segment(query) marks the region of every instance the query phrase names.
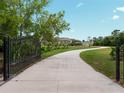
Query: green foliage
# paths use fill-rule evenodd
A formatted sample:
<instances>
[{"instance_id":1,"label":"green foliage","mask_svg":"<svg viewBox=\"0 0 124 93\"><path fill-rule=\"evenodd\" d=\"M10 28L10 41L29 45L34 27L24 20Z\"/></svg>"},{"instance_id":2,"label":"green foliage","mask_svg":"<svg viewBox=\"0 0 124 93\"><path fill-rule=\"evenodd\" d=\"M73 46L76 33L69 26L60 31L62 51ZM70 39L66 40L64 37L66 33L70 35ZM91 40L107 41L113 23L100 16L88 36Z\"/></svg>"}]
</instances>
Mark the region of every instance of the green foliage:
<instances>
[{"instance_id":1,"label":"green foliage","mask_svg":"<svg viewBox=\"0 0 124 93\"><path fill-rule=\"evenodd\" d=\"M64 20L64 16L65 12L63 11L61 11L57 13L49 13L49 11L45 10L45 7L49 4L49 0L0 0L0 35L3 34L0 37L0 51L2 51L3 43L3 41L2 40L5 35L9 36L11 43L10 41L11 47L10 48L11 55L11 59L10 59L13 63L10 64L15 65L13 64L18 65L17 69L15 66L15 72L18 68L18 70L22 67L24 67L24 65L19 64L19 61L24 61L29 56L33 56L35 55L40 56L41 52L47 52L61 47L54 42L55 40L56 35L57 36L61 33L66 30L69 30L69 23L68 23ZM33 37L32 39L28 39L28 37ZM24 64L29 64L30 62L26 63ZM43 45L41 46L41 48L39 44ZM37 42L38 44L38 45L36 44ZM40 39L40 43L39 41Z\"/></svg>"},{"instance_id":2,"label":"green foliage","mask_svg":"<svg viewBox=\"0 0 124 93\"><path fill-rule=\"evenodd\" d=\"M96 46L100 46L103 45L103 37L97 37L99 38L94 37L93 40L94 44L92 45Z\"/></svg>"},{"instance_id":3,"label":"green foliage","mask_svg":"<svg viewBox=\"0 0 124 93\"><path fill-rule=\"evenodd\" d=\"M121 45L123 45L124 43L124 32L120 32L119 35L120 46Z\"/></svg>"},{"instance_id":4,"label":"green foliage","mask_svg":"<svg viewBox=\"0 0 124 93\"><path fill-rule=\"evenodd\" d=\"M73 46L82 45L82 42L79 40L77 40L73 39L71 44L69 44Z\"/></svg>"},{"instance_id":5,"label":"green foliage","mask_svg":"<svg viewBox=\"0 0 124 93\"><path fill-rule=\"evenodd\" d=\"M51 47L48 45L50 42L52 47L54 45L54 41L56 35L57 36L61 33L66 30L69 30L69 23L67 23L64 19L65 12L63 11L61 11L57 13L50 13L44 9L49 3L51 1L47 0L1 0L0 3L0 33L7 35L11 37L28 36L33 35L41 41L43 45L44 45L48 46L49 50ZM2 42L0 39L0 44L1 46Z\"/></svg>"},{"instance_id":6,"label":"green foliage","mask_svg":"<svg viewBox=\"0 0 124 93\"><path fill-rule=\"evenodd\" d=\"M0 41L0 46L4 45L3 44L3 41L1 39Z\"/></svg>"},{"instance_id":7,"label":"green foliage","mask_svg":"<svg viewBox=\"0 0 124 93\"><path fill-rule=\"evenodd\" d=\"M110 56L111 56L114 61L116 57L116 48L114 47L111 48Z\"/></svg>"},{"instance_id":8,"label":"green foliage","mask_svg":"<svg viewBox=\"0 0 124 93\"><path fill-rule=\"evenodd\" d=\"M38 18L36 23L38 24L35 24L35 27L38 29L36 30L38 31L34 32L36 36L40 37L41 39L42 37L42 41L48 42L52 42L53 41L55 36L59 35L61 33L66 30L69 30L69 23L67 23L64 19L64 12L63 11L61 12L55 13L53 14L49 14L48 11L44 11L42 15L39 17Z\"/></svg>"},{"instance_id":9,"label":"green foliage","mask_svg":"<svg viewBox=\"0 0 124 93\"><path fill-rule=\"evenodd\" d=\"M121 46L121 50L123 50L124 48L124 31L119 32L121 31L119 30L115 30L110 34L112 35L101 38L94 38L94 45L97 46L112 46L111 54L110 52L110 54L112 59L115 60L116 54L116 50L113 46L116 46L116 40L118 39L120 46ZM122 61L122 55L120 52L121 59Z\"/></svg>"},{"instance_id":10,"label":"green foliage","mask_svg":"<svg viewBox=\"0 0 124 93\"><path fill-rule=\"evenodd\" d=\"M110 36L102 37L97 37L99 38L94 37L93 39L95 47L96 46L115 46L116 44L116 40L118 36L120 43L120 45L123 45L124 43L124 31L120 32L120 30L114 30Z\"/></svg>"}]
</instances>

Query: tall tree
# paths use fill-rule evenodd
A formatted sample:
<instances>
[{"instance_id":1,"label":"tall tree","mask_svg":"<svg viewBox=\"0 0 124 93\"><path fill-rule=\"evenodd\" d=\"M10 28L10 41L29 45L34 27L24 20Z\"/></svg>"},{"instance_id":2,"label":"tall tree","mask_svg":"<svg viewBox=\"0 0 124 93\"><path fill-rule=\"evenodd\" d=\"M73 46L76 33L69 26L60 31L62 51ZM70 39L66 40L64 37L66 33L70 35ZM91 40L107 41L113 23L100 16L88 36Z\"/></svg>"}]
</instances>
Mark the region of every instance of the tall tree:
<instances>
[{"instance_id":1,"label":"tall tree","mask_svg":"<svg viewBox=\"0 0 124 93\"><path fill-rule=\"evenodd\" d=\"M34 32L36 36L39 36L42 40L51 41L55 38L53 37L55 37L61 33L66 30L69 30L69 23L67 23L64 19L64 12L63 11L61 12L56 13L52 14L49 14L48 11L46 11L38 18L37 23L35 27L37 27L37 31Z\"/></svg>"}]
</instances>

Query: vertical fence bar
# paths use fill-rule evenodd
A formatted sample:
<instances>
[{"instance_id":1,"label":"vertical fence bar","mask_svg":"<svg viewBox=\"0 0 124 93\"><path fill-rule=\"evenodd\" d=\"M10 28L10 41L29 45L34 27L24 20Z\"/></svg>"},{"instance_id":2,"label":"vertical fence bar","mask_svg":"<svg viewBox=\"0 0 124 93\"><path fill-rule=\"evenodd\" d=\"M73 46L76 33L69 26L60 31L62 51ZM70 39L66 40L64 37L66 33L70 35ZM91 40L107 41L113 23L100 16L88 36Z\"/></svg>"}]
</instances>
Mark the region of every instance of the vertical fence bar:
<instances>
[{"instance_id":1,"label":"vertical fence bar","mask_svg":"<svg viewBox=\"0 0 124 93\"><path fill-rule=\"evenodd\" d=\"M123 84L124 82L124 48L122 53L123 53L122 59L123 61L123 74L122 72L123 76Z\"/></svg>"},{"instance_id":2,"label":"vertical fence bar","mask_svg":"<svg viewBox=\"0 0 124 93\"><path fill-rule=\"evenodd\" d=\"M36 41L38 41L38 45L37 48L38 46L37 53L38 57L41 58L41 44L39 39Z\"/></svg>"},{"instance_id":3,"label":"vertical fence bar","mask_svg":"<svg viewBox=\"0 0 124 93\"><path fill-rule=\"evenodd\" d=\"M10 38L8 36L8 60L7 64L9 65L7 65L8 71L8 80L10 77L10 48L11 50L10 43Z\"/></svg>"},{"instance_id":4,"label":"vertical fence bar","mask_svg":"<svg viewBox=\"0 0 124 93\"><path fill-rule=\"evenodd\" d=\"M7 53L7 39L8 38L4 37L4 70L3 71L4 81L6 81L8 76L7 73L7 67L6 69L7 65L7 55L6 57Z\"/></svg>"},{"instance_id":5,"label":"vertical fence bar","mask_svg":"<svg viewBox=\"0 0 124 93\"><path fill-rule=\"evenodd\" d=\"M4 73L3 71L4 81L6 81L9 77L9 68L10 70L9 65L10 65L9 62L9 38L10 37L6 36L4 38Z\"/></svg>"},{"instance_id":6,"label":"vertical fence bar","mask_svg":"<svg viewBox=\"0 0 124 93\"><path fill-rule=\"evenodd\" d=\"M119 81L120 81L120 49L119 42L119 38L117 38L116 43L116 80Z\"/></svg>"}]
</instances>

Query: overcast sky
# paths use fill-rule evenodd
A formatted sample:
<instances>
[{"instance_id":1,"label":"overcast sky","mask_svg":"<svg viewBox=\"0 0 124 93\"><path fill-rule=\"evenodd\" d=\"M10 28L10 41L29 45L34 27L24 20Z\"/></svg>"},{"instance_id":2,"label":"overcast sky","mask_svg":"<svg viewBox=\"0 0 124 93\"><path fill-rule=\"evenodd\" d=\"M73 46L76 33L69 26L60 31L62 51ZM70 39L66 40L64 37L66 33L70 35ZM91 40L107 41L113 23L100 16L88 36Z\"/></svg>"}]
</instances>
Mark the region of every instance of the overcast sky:
<instances>
[{"instance_id":1,"label":"overcast sky","mask_svg":"<svg viewBox=\"0 0 124 93\"><path fill-rule=\"evenodd\" d=\"M113 30L116 29L124 30L124 0L52 0L49 5L48 8L49 11L54 13L59 11L64 10L66 14L65 15L65 19L70 23L70 27L71 27L70 31L66 31L62 34L59 36L66 37L70 37L82 40L85 39L86 41L88 36L94 37L101 36L103 36L110 35Z\"/></svg>"}]
</instances>

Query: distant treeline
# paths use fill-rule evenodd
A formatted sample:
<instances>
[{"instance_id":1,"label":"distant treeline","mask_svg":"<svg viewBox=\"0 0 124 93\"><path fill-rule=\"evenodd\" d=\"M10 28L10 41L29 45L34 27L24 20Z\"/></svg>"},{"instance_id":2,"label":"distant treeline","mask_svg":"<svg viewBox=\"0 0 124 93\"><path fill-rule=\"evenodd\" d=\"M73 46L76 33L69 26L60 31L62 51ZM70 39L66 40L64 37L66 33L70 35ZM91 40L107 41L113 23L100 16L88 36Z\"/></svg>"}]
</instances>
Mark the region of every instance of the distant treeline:
<instances>
[{"instance_id":1,"label":"distant treeline","mask_svg":"<svg viewBox=\"0 0 124 93\"><path fill-rule=\"evenodd\" d=\"M94 37L93 40L94 43L92 44L95 46L115 46L116 45L116 41L118 38L120 45L123 45L124 43L124 31L116 30L114 30L111 34L110 36L102 37L101 36L97 38L98 37Z\"/></svg>"}]
</instances>

